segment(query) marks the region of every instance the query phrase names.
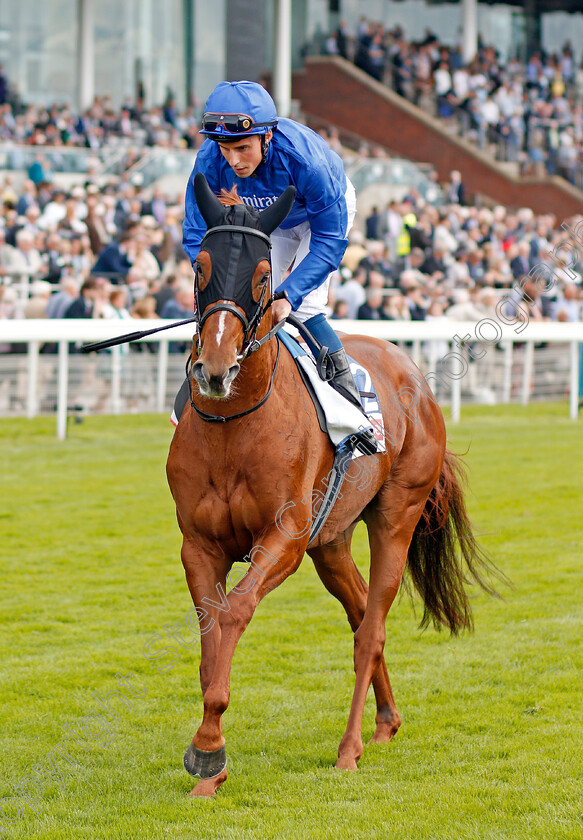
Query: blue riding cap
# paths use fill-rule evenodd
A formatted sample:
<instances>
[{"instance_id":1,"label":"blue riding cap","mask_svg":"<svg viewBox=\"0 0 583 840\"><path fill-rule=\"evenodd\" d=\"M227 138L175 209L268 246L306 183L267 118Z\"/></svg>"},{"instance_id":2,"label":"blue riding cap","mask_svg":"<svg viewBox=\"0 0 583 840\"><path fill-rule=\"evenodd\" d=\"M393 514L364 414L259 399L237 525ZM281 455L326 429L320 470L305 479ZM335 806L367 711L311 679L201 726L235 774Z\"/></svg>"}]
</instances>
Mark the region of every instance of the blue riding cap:
<instances>
[{"instance_id":1,"label":"blue riding cap","mask_svg":"<svg viewBox=\"0 0 583 840\"><path fill-rule=\"evenodd\" d=\"M263 135L276 127L278 118L275 103L267 91L258 83L248 81L220 82L207 99L203 116L203 129L199 132L215 139L234 139L240 135Z\"/></svg>"}]
</instances>

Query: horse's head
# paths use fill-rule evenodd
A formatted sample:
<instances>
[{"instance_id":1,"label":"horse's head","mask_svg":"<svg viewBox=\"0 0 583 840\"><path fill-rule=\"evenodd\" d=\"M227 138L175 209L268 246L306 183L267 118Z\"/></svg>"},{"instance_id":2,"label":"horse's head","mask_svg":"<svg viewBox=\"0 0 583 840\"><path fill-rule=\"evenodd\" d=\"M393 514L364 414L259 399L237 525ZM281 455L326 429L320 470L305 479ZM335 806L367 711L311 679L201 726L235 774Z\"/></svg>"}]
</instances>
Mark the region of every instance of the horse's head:
<instances>
[{"instance_id":1,"label":"horse's head","mask_svg":"<svg viewBox=\"0 0 583 840\"><path fill-rule=\"evenodd\" d=\"M210 189L204 176L200 173L195 177L194 190L199 209L207 225L207 232L202 242L196 265L195 292L198 317L198 345L193 354L192 374L202 396L218 398L226 397L254 338L265 311L264 303L270 292L271 267L270 262L270 235L288 215L295 197L295 189L290 187L269 207L260 213L239 202L225 207Z\"/></svg>"}]
</instances>

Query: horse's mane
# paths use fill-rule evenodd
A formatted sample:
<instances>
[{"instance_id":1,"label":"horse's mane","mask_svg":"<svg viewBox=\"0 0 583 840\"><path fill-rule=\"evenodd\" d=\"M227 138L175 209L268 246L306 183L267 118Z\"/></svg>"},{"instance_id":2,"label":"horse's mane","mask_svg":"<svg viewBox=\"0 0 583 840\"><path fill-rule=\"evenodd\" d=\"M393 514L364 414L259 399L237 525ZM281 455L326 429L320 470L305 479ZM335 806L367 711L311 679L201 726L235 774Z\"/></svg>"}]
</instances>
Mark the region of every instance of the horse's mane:
<instances>
[{"instance_id":1,"label":"horse's mane","mask_svg":"<svg viewBox=\"0 0 583 840\"><path fill-rule=\"evenodd\" d=\"M218 196L219 200L223 205L228 206L232 206L240 204L243 204L243 200L239 197L236 184L230 189L232 190L227 190L223 188Z\"/></svg>"}]
</instances>

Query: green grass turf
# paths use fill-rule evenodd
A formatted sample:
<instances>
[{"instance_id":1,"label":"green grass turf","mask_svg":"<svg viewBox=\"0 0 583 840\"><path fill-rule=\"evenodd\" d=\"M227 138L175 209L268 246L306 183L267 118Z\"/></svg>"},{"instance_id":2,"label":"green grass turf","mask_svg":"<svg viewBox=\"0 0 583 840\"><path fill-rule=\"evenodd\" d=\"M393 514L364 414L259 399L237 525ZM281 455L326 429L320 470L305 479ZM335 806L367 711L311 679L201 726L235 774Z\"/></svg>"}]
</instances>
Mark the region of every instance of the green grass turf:
<instances>
[{"instance_id":1,"label":"green grass turf","mask_svg":"<svg viewBox=\"0 0 583 840\"><path fill-rule=\"evenodd\" d=\"M71 427L67 442L55 440L55 419L0 421L3 500L1 508L0 711L2 751L0 836L18 838L118 840L141 838L390 838L394 840L583 838L582 674L583 550L580 482L583 471L583 425L569 420L566 405L464 409L462 424L449 427L450 446L466 453L470 472L469 508L482 542L515 585L503 602L475 594L476 634L451 640L445 633L416 630L421 613L403 596L388 614L386 654L403 726L392 744L366 747L357 774L332 770L347 717L353 682L351 636L340 605L324 591L309 560L260 606L237 651L233 667L231 704L224 719L230 776L214 801L187 798L192 782L182 768L182 755L200 720L201 700L197 677L198 643L163 674L142 653L146 640L183 620L191 606L179 558L179 534L163 469L171 432L165 416L97 417ZM105 695L131 670L136 688L148 691L104 730L91 710L100 708L91 692ZM68 725L96 736L88 751L71 741L72 765L55 751ZM30 779L33 766L48 768L52 751L63 780L45 778L41 793ZM363 571L367 560L365 536L359 525L354 552ZM374 703L370 692L363 725L366 741L374 729ZM10 798L20 784L37 808L21 798L22 814Z\"/></svg>"}]
</instances>

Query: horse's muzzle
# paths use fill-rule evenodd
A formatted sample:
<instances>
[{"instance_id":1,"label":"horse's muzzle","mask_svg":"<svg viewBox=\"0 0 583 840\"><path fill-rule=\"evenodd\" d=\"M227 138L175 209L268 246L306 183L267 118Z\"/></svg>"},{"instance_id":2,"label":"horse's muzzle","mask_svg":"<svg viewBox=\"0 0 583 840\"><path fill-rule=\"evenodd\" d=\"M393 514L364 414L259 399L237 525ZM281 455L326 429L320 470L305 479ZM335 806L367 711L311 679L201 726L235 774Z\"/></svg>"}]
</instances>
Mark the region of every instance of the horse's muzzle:
<instances>
[{"instance_id":1,"label":"horse's muzzle","mask_svg":"<svg viewBox=\"0 0 583 840\"><path fill-rule=\"evenodd\" d=\"M199 360L192 365L192 375L198 386L202 396L220 399L228 396L230 392L232 383L240 370L240 366L237 362L224 371L214 372L210 372L203 362Z\"/></svg>"}]
</instances>

